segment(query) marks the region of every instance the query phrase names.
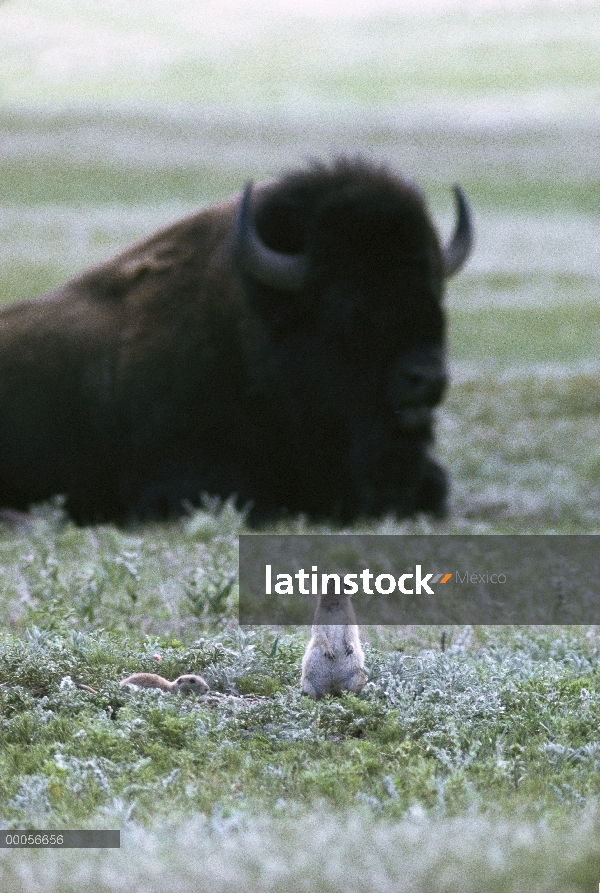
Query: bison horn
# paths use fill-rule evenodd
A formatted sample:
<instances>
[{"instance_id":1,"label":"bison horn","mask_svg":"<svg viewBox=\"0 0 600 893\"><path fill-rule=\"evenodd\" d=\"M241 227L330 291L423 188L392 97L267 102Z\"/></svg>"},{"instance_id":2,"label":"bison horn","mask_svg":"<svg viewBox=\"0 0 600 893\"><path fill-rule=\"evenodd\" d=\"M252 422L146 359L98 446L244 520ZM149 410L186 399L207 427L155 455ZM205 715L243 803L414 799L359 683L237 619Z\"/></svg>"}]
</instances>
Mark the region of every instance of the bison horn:
<instances>
[{"instance_id":1,"label":"bison horn","mask_svg":"<svg viewBox=\"0 0 600 893\"><path fill-rule=\"evenodd\" d=\"M461 268L471 251L473 243L473 229L469 205L465 195L460 186L454 184L453 188L458 213L458 217L454 232L450 242L442 248L443 260L443 272L445 277L451 276Z\"/></svg>"},{"instance_id":2,"label":"bison horn","mask_svg":"<svg viewBox=\"0 0 600 893\"><path fill-rule=\"evenodd\" d=\"M288 254L268 248L260 239L251 218L250 205L252 182L248 182L245 188L238 209L235 233L235 249L237 258L242 267L262 284L278 290L291 291L300 291L306 282L308 267L308 257L303 254Z\"/></svg>"}]
</instances>

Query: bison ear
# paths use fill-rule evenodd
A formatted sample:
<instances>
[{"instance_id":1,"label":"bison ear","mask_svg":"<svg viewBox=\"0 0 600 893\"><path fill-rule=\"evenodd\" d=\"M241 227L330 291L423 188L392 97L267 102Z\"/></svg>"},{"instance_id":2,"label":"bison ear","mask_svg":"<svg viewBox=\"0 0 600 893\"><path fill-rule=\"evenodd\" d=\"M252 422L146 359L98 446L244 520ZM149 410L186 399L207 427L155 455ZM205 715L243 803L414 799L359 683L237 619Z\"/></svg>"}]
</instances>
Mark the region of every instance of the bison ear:
<instances>
[{"instance_id":1,"label":"bison ear","mask_svg":"<svg viewBox=\"0 0 600 893\"><path fill-rule=\"evenodd\" d=\"M451 276L463 266L472 250L473 244L473 232L472 217L469 204L463 191L456 183L453 187L458 214L454 232L450 241L442 250L443 262L443 273L445 277Z\"/></svg>"},{"instance_id":2,"label":"bison ear","mask_svg":"<svg viewBox=\"0 0 600 893\"><path fill-rule=\"evenodd\" d=\"M260 238L253 223L250 208L252 181L246 185L239 204L235 226L234 247L236 259L242 271L248 274L261 284L278 291L300 292L306 283L308 268L308 258L304 253L290 254L276 251L267 247Z\"/></svg>"}]
</instances>

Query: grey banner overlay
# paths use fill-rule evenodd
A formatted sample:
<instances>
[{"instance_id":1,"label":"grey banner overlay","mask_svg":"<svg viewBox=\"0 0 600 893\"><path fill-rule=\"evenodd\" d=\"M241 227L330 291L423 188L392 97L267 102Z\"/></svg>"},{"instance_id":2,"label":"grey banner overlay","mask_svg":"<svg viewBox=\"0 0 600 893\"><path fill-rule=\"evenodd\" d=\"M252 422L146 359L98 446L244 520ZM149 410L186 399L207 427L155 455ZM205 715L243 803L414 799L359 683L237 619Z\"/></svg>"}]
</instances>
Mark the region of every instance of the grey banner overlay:
<instances>
[{"instance_id":1,"label":"grey banner overlay","mask_svg":"<svg viewBox=\"0 0 600 893\"><path fill-rule=\"evenodd\" d=\"M473 536L418 535L414 536L350 535L241 535L239 555L240 575L239 621L245 625L312 624L319 596L324 586L330 600L339 584L342 604L345 590L358 589L350 594L356 620L359 624L600 624L600 536L545 536L541 535ZM323 574L332 575L324 582Z\"/></svg>"},{"instance_id":2,"label":"grey banner overlay","mask_svg":"<svg viewBox=\"0 0 600 893\"><path fill-rule=\"evenodd\" d=\"M21 849L46 848L120 848L120 830L0 830L0 848Z\"/></svg>"}]
</instances>

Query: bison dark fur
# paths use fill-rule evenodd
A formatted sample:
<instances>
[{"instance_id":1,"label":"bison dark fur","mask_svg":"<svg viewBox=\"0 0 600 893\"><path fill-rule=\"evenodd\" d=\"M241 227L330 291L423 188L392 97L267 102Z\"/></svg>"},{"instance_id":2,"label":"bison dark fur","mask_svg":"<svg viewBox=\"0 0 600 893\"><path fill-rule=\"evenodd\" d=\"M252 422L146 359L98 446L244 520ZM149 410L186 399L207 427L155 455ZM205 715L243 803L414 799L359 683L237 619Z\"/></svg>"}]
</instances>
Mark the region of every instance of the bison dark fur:
<instances>
[{"instance_id":1,"label":"bison dark fur","mask_svg":"<svg viewBox=\"0 0 600 893\"><path fill-rule=\"evenodd\" d=\"M340 160L331 166L319 165L258 186L174 224L40 298L9 306L0 313L0 506L21 509L56 494L66 494L69 513L80 523L164 517L180 512L186 503L198 503L203 493L237 497L239 505L251 504L251 520L260 521L288 511L349 521L356 517L443 511L448 488L446 474L430 456L433 407L440 401L445 387L443 279L461 265L470 247L471 229L466 203L458 188L459 220L451 245L442 248L418 190L392 174L359 161Z\"/></svg>"}]
</instances>

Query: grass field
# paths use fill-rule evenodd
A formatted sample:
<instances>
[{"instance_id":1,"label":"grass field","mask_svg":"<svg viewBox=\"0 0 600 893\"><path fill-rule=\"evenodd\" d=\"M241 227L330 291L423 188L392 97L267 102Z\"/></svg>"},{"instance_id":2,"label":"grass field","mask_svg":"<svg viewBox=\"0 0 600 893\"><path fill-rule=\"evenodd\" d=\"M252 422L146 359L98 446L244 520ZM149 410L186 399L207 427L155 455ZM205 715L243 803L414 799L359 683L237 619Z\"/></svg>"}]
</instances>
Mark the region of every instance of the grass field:
<instances>
[{"instance_id":1,"label":"grass field","mask_svg":"<svg viewBox=\"0 0 600 893\"><path fill-rule=\"evenodd\" d=\"M443 651L438 628L365 631L369 685L361 696L312 704L299 696L299 668L307 631L237 628L237 539L245 518L229 504L210 503L181 522L127 530L73 527L57 505L40 507L27 529L0 529L0 826L14 828L122 828L122 851L0 852L0 887L10 893L179 889L184 890L463 891L593 892L600 881L600 671L600 636L595 628L448 628ZM452 386L439 414L437 452L452 472L452 512L448 522L382 520L352 529L383 533L600 533L600 332L598 239L597 104L600 93L600 31L594 2L401 2L289 5L284 0L108 4L12 0L0 7L0 304L41 292L178 216L306 159L359 151L417 179L445 236L452 223L451 183L460 181L473 203L477 235L476 254L447 290ZM154 692L123 693L117 682L133 671L158 671L169 678L196 670L209 680L215 699L195 702ZM299 518L278 526L278 532L328 532Z\"/></svg>"}]
</instances>

